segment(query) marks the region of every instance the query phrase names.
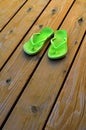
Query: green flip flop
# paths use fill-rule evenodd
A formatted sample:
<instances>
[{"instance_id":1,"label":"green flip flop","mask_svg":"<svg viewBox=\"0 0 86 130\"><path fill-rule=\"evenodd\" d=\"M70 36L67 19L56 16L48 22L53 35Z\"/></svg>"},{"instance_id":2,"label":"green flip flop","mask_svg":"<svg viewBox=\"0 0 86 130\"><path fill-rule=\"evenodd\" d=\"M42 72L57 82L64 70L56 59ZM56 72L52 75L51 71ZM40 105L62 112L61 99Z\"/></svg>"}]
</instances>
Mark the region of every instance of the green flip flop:
<instances>
[{"instance_id":1,"label":"green flip flop","mask_svg":"<svg viewBox=\"0 0 86 130\"><path fill-rule=\"evenodd\" d=\"M48 27L44 27L44 29L43 27L39 33L34 33L29 40L29 41L26 42L23 46L23 48L24 52L30 55L33 55L39 52L42 48L45 43L54 33L53 29L52 29Z\"/></svg>"},{"instance_id":2,"label":"green flip flop","mask_svg":"<svg viewBox=\"0 0 86 130\"><path fill-rule=\"evenodd\" d=\"M51 59L59 59L65 56L67 52L68 48L67 43L67 31L65 30L57 30L54 34L54 38L51 39L51 44L48 51L48 57Z\"/></svg>"}]
</instances>

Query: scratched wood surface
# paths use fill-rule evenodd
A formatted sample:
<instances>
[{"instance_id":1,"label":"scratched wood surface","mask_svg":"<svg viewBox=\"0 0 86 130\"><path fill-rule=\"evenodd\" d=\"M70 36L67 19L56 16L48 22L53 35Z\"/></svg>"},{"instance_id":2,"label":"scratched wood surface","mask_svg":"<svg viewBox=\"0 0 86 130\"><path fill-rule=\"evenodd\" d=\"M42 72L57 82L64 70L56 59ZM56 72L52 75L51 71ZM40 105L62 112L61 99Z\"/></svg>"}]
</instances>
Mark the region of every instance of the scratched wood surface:
<instances>
[{"instance_id":1,"label":"scratched wood surface","mask_svg":"<svg viewBox=\"0 0 86 130\"><path fill-rule=\"evenodd\" d=\"M85 41L83 41L78 54L73 65L69 74L66 82L58 99L56 103L52 113L50 117L45 130L70 130L68 129L77 130L85 130L86 128L86 59L86 34L84 40Z\"/></svg>"},{"instance_id":2,"label":"scratched wood surface","mask_svg":"<svg viewBox=\"0 0 86 130\"><path fill-rule=\"evenodd\" d=\"M35 0L36 1L31 0L27 0L24 5L20 4L19 9L15 7L17 13L11 13L10 17L14 16L10 21L3 29L0 34L0 66L1 70L0 75L0 121L1 129L8 130L23 130L21 129L28 130L40 130L44 129L49 130L55 130L60 129L64 130L68 129L73 130L77 129L81 130L86 128L85 122L86 118L85 111L86 113L85 104L85 96L86 73L84 77L82 72L86 69L86 64L85 60L86 54L84 54L86 49L86 39L85 35L86 31L86 1L84 0L39 0L41 1ZM47 26L52 27L54 30L59 29L66 29L68 33L68 52L66 56L62 59L53 61L48 59L47 55L49 44L50 46L50 41L47 42L41 51L37 55L33 56L29 56L24 53L22 47L24 43L28 40L33 33L39 32L41 28ZM66 103L60 102L66 100L67 96L69 97L70 101L67 107ZM72 84L72 90L77 90L72 92L73 96L71 98L71 88L68 84ZM75 111L82 112L76 116ZM81 107L80 106L80 100L82 103L82 111L80 111ZM57 110L58 102L61 106ZM83 99L79 97L82 92ZM75 71L74 78L70 78L73 76L73 72ZM84 68L81 70L83 64ZM81 122L80 126L77 125ZM81 87L83 83L83 89ZM60 114L57 114L59 110ZM69 117L71 113L72 117ZM59 121L61 123L55 123ZM71 129L71 127L74 123L74 125ZM65 112L64 114L60 112ZM70 121L72 123L70 126ZM67 92L65 88L67 88ZM72 102L72 98L74 99ZM79 86L78 88L77 83ZM61 118L62 120L58 119ZM80 65L77 64L80 63Z\"/></svg>"},{"instance_id":3,"label":"scratched wood surface","mask_svg":"<svg viewBox=\"0 0 86 130\"><path fill-rule=\"evenodd\" d=\"M27 0L10 0L12 1L6 0L1 0L0 3L0 32L8 22L15 14L22 6Z\"/></svg>"}]
</instances>

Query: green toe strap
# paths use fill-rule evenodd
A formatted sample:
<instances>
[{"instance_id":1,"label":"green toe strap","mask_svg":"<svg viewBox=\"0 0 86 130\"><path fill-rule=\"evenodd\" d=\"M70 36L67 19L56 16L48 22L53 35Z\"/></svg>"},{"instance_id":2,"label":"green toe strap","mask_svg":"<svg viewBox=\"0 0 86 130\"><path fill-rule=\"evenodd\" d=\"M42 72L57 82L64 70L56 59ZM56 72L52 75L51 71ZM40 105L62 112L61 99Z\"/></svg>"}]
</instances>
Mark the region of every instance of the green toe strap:
<instances>
[{"instance_id":1,"label":"green toe strap","mask_svg":"<svg viewBox=\"0 0 86 130\"><path fill-rule=\"evenodd\" d=\"M36 33L32 35L30 39L31 42L33 46L37 46L43 43L46 39L47 38L42 39L38 38L40 39L37 38L40 37L41 34L40 33Z\"/></svg>"},{"instance_id":2,"label":"green toe strap","mask_svg":"<svg viewBox=\"0 0 86 130\"><path fill-rule=\"evenodd\" d=\"M66 55L68 49L67 44L67 34L66 30L57 30L54 35L54 37L55 38L51 39L51 44L48 51L48 57L52 59L57 59L61 58Z\"/></svg>"},{"instance_id":3,"label":"green toe strap","mask_svg":"<svg viewBox=\"0 0 86 130\"><path fill-rule=\"evenodd\" d=\"M24 52L30 55L33 55L39 52L42 48L46 41L46 39L47 41L49 37L50 38L53 34L54 33L53 29L49 28L50 27L46 27L44 28L38 33L34 33L31 37L28 42L26 42L23 46Z\"/></svg>"},{"instance_id":4,"label":"green toe strap","mask_svg":"<svg viewBox=\"0 0 86 130\"><path fill-rule=\"evenodd\" d=\"M58 49L64 45L65 43L66 45L67 40L68 39L64 38L64 41L58 44L55 44L54 40L56 40L56 38L52 38L54 39L51 39L51 43L54 48L54 49Z\"/></svg>"}]
</instances>

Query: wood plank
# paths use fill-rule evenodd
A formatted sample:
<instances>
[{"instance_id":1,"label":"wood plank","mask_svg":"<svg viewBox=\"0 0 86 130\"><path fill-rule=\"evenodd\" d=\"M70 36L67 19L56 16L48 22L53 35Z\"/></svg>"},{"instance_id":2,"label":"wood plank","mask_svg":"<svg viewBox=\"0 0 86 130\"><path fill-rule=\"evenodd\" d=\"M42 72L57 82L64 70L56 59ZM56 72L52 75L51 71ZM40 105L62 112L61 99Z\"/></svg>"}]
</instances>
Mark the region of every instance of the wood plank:
<instances>
[{"instance_id":1,"label":"wood plank","mask_svg":"<svg viewBox=\"0 0 86 130\"><path fill-rule=\"evenodd\" d=\"M0 98L0 102L1 106L0 111L1 118L0 119L0 123L2 123L11 107L22 89L28 79L30 78L31 74L39 61L44 52L45 49L48 44L46 44L42 51L37 55L33 57L27 56L23 53L22 46L23 45L25 41L27 41L29 37L30 37L32 33L37 32L41 29L39 27L43 26L41 25L53 27L55 30L58 27L65 15L68 9L71 5L73 1L69 0L66 0L65 3L63 1L65 0L63 0L58 2L57 0L53 0L48 6L30 31L27 36L24 40L20 45L16 51L12 56L9 61L6 65L1 72L0 84L1 88L0 86L1 95L0 96L3 98ZM56 13L52 14L52 10L58 8L58 12L57 10ZM63 7L63 2L64 4L64 6ZM59 17L59 21L58 19Z\"/></svg>"},{"instance_id":2,"label":"wood plank","mask_svg":"<svg viewBox=\"0 0 86 130\"><path fill-rule=\"evenodd\" d=\"M1 0L0 3L0 32L2 29L14 15L19 9L27 0L11 0L9 3L9 0Z\"/></svg>"},{"instance_id":3,"label":"wood plank","mask_svg":"<svg viewBox=\"0 0 86 130\"><path fill-rule=\"evenodd\" d=\"M86 130L86 59L86 36L85 34L85 38L79 51L79 53L75 60L75 61L67 79L65 83L62 91L56 103L52 113L46 126L45 130L76 130Z\"/></svg>"},{"instance_id":4,"label":"wood plank","mask_svg":"<svg viewBox=\"0 0 86 130\"><path fill-rule=\"evenodd\" d=\"M17 14L6 27L1 33L0 36L0 68L1 68L8 58L12 53L13 51L19 43L25 34L32 25L36 19L43 10L50 0L42 0L38 2L38 0L32 1L34 0L29 0Z\"/></svg>"},{"instance_id":5,"label":"wood plank","mask_svg":"<svg viewBox=\"0 0 86 130\"><path fill-rule=\"evenodd\" d=\"M18 102L10 116L7 121L3 129L5 130L8 129L12 129L10 130L17 129L28 129L33 130L33 129L37 130L41 130L43 127L47 117L52 107L52 105L56 97L64 79L70 65L72 61L77 49L79 45L83 35L85 31L86 20L85 11L86 11L85 4L85 0L81 1L82 0L78 0L74 5L68 15L61 28L62 29L66 29L68 32L68 41L69 51L67 55L64 59L60 60L52 61L47 58L47 51L43 58L41 62L37 68L35 72L27 86ZM79 23L80 16L81 17L83 17L83 22ZM54 25L56 26L56 19ZM15 126L14 126L11 124L15 124ZM58 25L58 20L57 23ZM29 67L31 66L30 64ZM77 13L76 11L77 9ZM77 43L76 41L77 39Z\"/></svg>"}]
</instances>

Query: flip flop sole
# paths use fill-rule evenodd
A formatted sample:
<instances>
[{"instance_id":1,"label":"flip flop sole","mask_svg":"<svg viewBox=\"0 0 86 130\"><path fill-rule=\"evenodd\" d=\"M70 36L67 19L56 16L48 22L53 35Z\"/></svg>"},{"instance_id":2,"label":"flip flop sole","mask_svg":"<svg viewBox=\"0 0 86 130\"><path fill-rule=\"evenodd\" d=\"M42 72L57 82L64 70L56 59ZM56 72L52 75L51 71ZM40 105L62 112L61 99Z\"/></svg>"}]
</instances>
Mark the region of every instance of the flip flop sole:
<instances>
[{"instance_id":1,"label":"flip flop sole","mask_svg":"<svg viewBox=\"0 0 86 130\"><path fill-rule=\"evenodd\" d=\"M38 33L34 33L30 39L28 39L30 40L26 42L23 46L23 48L24 52L30 55L34 55L38 53L42 48L47 40L52 36L54 32L53 29L49 28L50 27L46 27L44 28Z\"/></svg>"},{"instance_id":2,"label":"flip flop sole","mask_svg":"<svg viewBox=\"0 0 86 130\"><path fill-rule=\"evenodd\" d=\"M54 37L55 38L51 39L51 44L48 51L48 57L51 59L58 59L62 58L66 55L68 50L67 41L67 34L66 30L58 30L54 33Z\"/></svg>"}]
</instances>

